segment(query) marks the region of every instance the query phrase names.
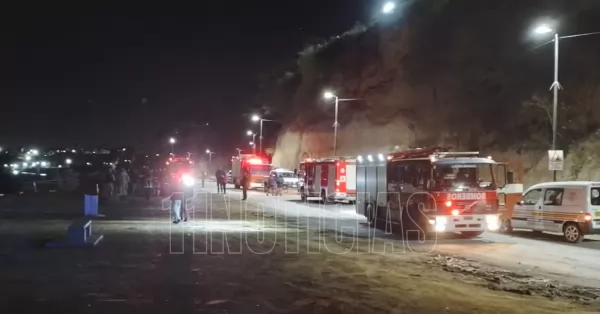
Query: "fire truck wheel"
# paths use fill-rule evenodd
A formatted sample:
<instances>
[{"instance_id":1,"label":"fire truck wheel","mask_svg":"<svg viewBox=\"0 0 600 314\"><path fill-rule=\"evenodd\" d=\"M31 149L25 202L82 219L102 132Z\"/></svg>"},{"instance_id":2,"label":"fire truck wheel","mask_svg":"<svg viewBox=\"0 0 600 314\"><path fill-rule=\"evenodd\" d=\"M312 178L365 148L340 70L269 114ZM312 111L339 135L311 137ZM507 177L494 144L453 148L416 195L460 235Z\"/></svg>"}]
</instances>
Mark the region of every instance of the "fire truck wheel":
<instances>
[{"instance_id":1,"label":"fire truck wheel","mask_svg":"<svg viewBox=\"0 0 600 314\"><path fill-rule=\"evenodd\" d=\"M482 232L484 231L464 231L460 233L464 238L471 239L476 237L484 233Z\"/></svg>"}]
</instances>

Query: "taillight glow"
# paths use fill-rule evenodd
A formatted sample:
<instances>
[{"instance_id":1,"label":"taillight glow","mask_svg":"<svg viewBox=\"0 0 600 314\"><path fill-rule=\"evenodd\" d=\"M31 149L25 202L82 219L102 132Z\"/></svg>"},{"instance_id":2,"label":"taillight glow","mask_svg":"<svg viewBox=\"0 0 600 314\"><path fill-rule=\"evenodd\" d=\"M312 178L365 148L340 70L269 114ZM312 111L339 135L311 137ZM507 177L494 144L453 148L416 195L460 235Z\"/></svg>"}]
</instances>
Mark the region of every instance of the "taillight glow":
<instances>
[{"instance_id":1,"label":"taillight glow","mask_svg":"<svg viewBox=\"0 0 600 314\"><path fill-rule=\"evenodd\" d=\"M263 160L258 158L252 158L254 159L250 159L246 162L248 162L248 164L263 164Z\"/></svg>"},{"instance_id":2,"label":"taillight glow","mask_svg":"<svg viewBox=\"0 0 600 314\"><path fill-rule=\"evenodd\" d=\"M590 213L586 213L584 217L584 220L589 222L590 221L592 220L592 217Z\"/></svg>"}]
</instances>

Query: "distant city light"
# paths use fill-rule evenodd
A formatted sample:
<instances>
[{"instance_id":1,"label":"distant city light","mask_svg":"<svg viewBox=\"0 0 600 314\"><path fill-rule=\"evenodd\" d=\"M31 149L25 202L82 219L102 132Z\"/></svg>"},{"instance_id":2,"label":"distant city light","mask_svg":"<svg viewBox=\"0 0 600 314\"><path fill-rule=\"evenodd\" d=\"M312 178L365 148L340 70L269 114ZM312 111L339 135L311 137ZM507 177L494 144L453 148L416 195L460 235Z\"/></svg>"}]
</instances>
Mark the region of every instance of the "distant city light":
<instances>
[{"instance_id":1,"label":"distant city light","mask_svg":"<svg viewBox=\"0 0 600 314\"><path fill-rule=\"evenodd\" d=\"M73 148L71 152L73 153L76 153L76 150L74 149Z\"/></svg>"},{"instance_id":2,"label":"distant city light","mask_svg":"<svg viewBox=\"0 0 600 314\"><path fill-rule=\"evenodd\" d=\"M159 157L161 155L157 153L156 156Z\"/></svg>"},{"instance_id":3,"label":"distant city light","mask_svg":"<svg viewBox=\"0 0 600 314\"><path fill-rule=\"evenodd\" d=\"M67 158L65 162L66 162L67 166L68 165L72 163L72 160L68 158Z\"/></svg>"},{"instance_id":4,"label":"distant city light","mask_svg":"<svg viewBox=\"0 0 600 314\"><path fill-rule=\"evenodd\" d=\"M35 156L39 155L39 151L37 149L33 149L29 151L31 152L31 154Z\"/></svg>"},{"instance_id":5,"label":"distant city light","mask_svg":"<svg viewBox=\"0 0 600 314\"><path fill-rule=\"evenodd\" d=\"M258 121L262 119L257 115L253 115L252 117L252 121Z\"/></svg>"},{"instance_id":6,"label":"distant city light","mask_svg":"<svg viewBox=\"0 0 600 314\"><path fill-rule=\"evenodd\" d=\"M28 163L27 162L23 162L22 165L24 168L27 167Z\"/></svg>"},{"instance_id":7,"label":"distant city light","mask_svg":"<svg viewBox=\"0 0 600 314\"><path fill-rule=\"evenodd\" d=\"M123 148L122 151L126 151L126 148Z\"/></svg>"},{"instance_id":8,"label":"distant city light","mask_svg":"<svg viewBox=\"0 0 600 314\"><path fill-rule=\"evenodd\" d=\"M17 170L13 170L12 173L14 175L18 175L19 173L19 171Z\"/></svg>"},{"instance_id":9,"label":"distant city light","mask_svg":"<svg viewBox=\"0 0 600 314\"><path fill-rule=\"evenodd\" d=\"M42 167L45 167L49 164L45 161L42 161L41 164Z\"/></svg>"},{"instance_id":10,"label":"distant city light","mask_svg":"<svg viewBox=\"0 0 600 314\"><path fill-rule=\"evenodd\" d=\"M25 155L25 160L29 161L33 158L31 156L27 155L26 157Z\"/></svg>"}]
</instances>

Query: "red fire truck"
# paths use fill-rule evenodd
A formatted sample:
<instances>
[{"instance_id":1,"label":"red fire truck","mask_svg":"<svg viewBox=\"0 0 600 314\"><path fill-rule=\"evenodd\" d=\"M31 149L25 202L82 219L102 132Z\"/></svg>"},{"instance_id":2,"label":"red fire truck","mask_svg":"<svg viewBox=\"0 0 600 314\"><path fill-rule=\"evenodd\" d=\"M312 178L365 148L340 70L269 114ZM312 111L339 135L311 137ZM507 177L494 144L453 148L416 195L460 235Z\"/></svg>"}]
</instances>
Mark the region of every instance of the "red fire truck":
<instances>
[{"instance_id":1,"label":"red fire truck","mask_svg":"<svg viewBox=\"0 0 600 314\"><path fill-rule=\"evenodd\" d=\"M250 179L249 188L254 188L256 189L263 188L272 168L269 162L268 158L250 154L242 154L238 156L232 157L232 182L236 189L240 188L242 176L245 169L249 171L250 175Z\"/></svg>"},{"instance_id":2,"label":"red fire truck","mask_svg":"<svg viewBox=\"0 0 600 314\"><path fill-rule=\"evenodd\" d=\"M385 155L381 154L362 156L357 157L357 212L365 215L372 225L378 220L395 223L397 229L414 230L425 233L448 232L458 232L469 238L477 236L487 230L496 230L500 227L498 193L503 187L512 183L505 164L496 163L491 157L481 158L478 152L452 152L439 148L404 150ZM506 182L498 182L499 179Z\"/></svg>"},{"instance_id":3,"label":"red fire truck","mask_svg":"<svg viewBox=\"0 0 600 314\"><path fill-rule=\"evenodd\" d=\"M299 174L301 178L299 190L302 200L317 199L324 203L334 201L346 201L352 203L356 202L356 159L347 157L326 157L315 159L307 159L300 163Z\"/></svg>"}]
</instances>

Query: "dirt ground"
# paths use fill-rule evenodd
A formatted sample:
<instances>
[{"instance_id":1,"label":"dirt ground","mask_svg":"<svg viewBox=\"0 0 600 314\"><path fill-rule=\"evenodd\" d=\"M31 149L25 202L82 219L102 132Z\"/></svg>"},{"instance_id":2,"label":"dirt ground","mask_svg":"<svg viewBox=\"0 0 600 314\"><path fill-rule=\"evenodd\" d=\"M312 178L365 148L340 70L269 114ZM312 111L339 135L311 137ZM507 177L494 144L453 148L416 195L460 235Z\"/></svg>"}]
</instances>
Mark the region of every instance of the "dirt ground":
<instances>
[{"instance_id":1,"label":"dirt ground","mask_svg":"<svg viewBox=\"0 0 600 314\"><path fill-rule=\"evenodd\" d=\"M91 249L42 249L43 241L60 237L68 225L69 220L23 218L15 215L0 219L0 302L7 313L31 313L49 309L68 313L292 313L598 313L600 309L600 290L568 287L552 282L491 268L457 257L405 252L397 253L368 253L373 251L384 252L383 243L373 239L336 238L336 234L303 229L285 228L286 221L277 221L254 213L241 211L237 204L231 202L229 216L225 210L213 211L211 221L205 221L206 211L200 205L196 208L194 221L175 226L168 222L168 213L159 210L161 205L130 203L131 213L124 205L122 218L109 217L95 221L94 232L103 234L106 238L98 247Z\"/></svg>"}]
</instances>

